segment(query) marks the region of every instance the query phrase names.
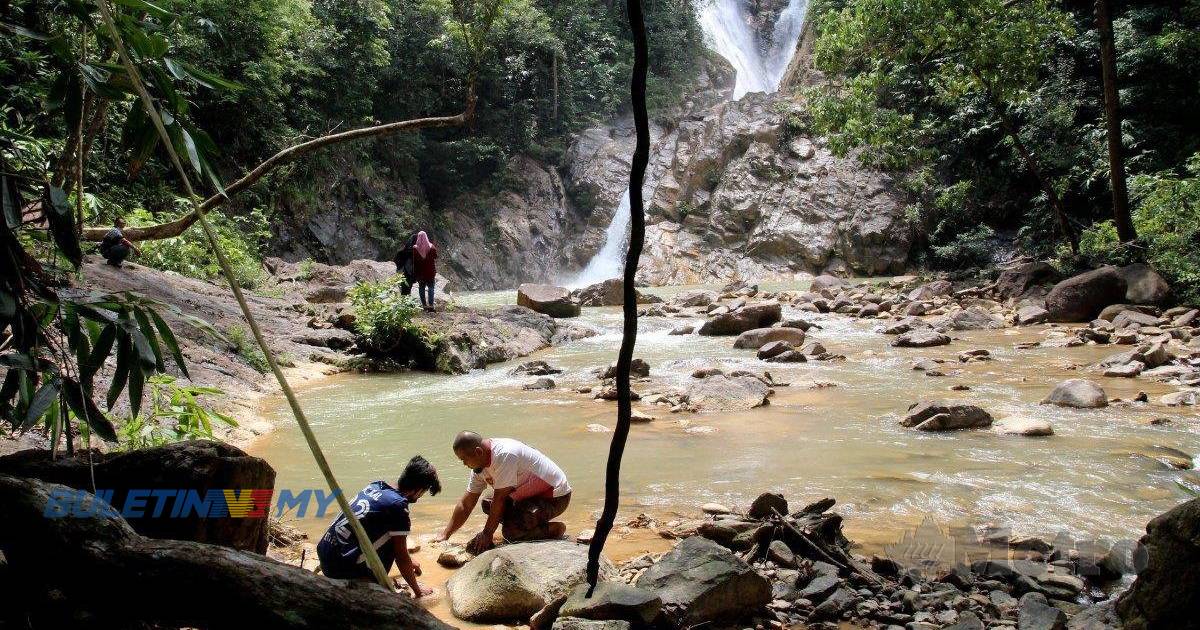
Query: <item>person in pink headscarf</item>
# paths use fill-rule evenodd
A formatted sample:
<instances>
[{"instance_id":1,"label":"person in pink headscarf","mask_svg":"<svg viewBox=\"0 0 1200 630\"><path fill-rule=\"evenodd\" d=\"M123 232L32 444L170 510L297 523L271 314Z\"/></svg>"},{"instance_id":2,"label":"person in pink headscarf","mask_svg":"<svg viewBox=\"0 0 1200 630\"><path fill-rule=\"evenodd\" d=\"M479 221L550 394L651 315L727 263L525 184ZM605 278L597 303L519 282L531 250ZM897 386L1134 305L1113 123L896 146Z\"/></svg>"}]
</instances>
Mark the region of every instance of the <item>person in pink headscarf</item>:
<instances>
[{"instance_id":1,"label":"person in pink headscarf","mask_svg":"<svg viewBox=\"0 0 1200 630\"><path fill-rule=\"evenodd\" d=\"M414 264L418 286L418 292L423 307L430 312L434 309L434 287L436 276L436 270L437 248L430 240L426 232L420 231L417 235L413 253Z\"/></svg>"}]
</instances>

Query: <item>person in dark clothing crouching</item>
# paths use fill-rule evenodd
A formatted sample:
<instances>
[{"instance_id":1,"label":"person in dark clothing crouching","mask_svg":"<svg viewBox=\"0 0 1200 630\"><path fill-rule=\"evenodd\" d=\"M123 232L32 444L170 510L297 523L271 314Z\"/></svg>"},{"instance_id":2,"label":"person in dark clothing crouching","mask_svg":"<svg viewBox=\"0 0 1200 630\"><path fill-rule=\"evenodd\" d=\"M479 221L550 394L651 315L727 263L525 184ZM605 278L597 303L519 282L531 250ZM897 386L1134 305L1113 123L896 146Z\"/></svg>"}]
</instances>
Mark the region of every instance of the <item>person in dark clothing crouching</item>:
<instances>
[{"instance_id":1,"label":"person in dark clothing crouching","mask_svg":"<svg viewBox=\"0 0 1200 630\"><path fill-rule=\"evenodd\" d=\"M120 267L131 251L140 255L141 251L129 240L125 236L123 232L125 221L119 217L114 222L114 227L104 236L99 249L101 254L109 265Z\"/></svg>"},{"instance_id":2,"label":"person in dark clothing crouching","mask_svg":"<svg viewBox=\"0 0 1200 630\"><path fill-rule=\"evenodd\" d=\"M410 460L394 488L383 481L375 481L368 485L349 502L375 548L386 570L390 570L394 562L414 595L418 598L432 594L433 590L423 586L417 581L422 567L409 556L407 538L411 531L409 507L428 491L432 495L438 495L441 487L436 468L419 454ZM323 575L337 579L372 580L373 575L363 556L360 546L344 514L338 514L316 547Z\"/></svg>"}]
</instances>

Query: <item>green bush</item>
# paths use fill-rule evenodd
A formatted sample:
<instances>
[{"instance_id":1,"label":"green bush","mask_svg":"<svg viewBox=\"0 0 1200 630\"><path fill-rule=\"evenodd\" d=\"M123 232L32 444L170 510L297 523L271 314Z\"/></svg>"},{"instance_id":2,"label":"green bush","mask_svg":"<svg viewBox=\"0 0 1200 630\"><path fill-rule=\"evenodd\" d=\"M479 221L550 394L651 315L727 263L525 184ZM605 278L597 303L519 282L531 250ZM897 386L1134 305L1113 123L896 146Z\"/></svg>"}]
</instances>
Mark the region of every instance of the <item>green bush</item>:
<instances>
[{"instance_id":1,"label":"green bush","mask_svg":"<svg viewBox=\"0 0 1200 630\"><path fill-rule=\"evenodd\" d=\"M1146 259L1158 269L1173 286L1181 300L1193 304L1200 303L1200 152L1187 160L1188 177L1181 177L1171 172L1133 177L1131 189L1137 206L1133 217L1139 240L1145 243Z\"/></svg>"},{"instance_id":2,"label":"green bush","mask_svg":"<svg viewBox=\"0 0 1200 630\"><path fill-rule=\"evenodd\" d=\"M236 280L242 288L254 289L268 281L269 275L263 268L261 254L270 236L266 215L260 208L235 218L219 213L213 213L208 216L223 250L231 265ZM207 280L219 279L222 273L201 226L195 225L178 237L146 242L140 245L142 253L136 262L165 271L173 271L189 277ZM137 210L128 217L129 225L150 225L159 221L143 210Z\"/></svg>"},{"instance_id":3,"label":"green bush","mask_svg":"<svg viewBox=\"0 0 1200 630\"><path fill-rule=\"evenodd\" d=\"M349 291L348 296L355 313L355 331L374 349L385 352L395 347L406 333L424 333L413 321L419 307L415 299L401 294L401 286L404 280L400 275L377 282L363 282L356 285Z\"/></svg>"},{"instance_id":4,"label":"green bush","mask_svg":"<svg viewBox=\"0 0 1200 630\"><path fill-rule=\"evenodd\" d=\"M225 395L223 391L215 387L191 386L179 385L174 377L164 374L159 374L148 379L151 407L150 411L128 419L119 429L121 449L133 450L158 446L185 440L202 439L213 439L213 420L235 427L239 424L230 416L206 407L199 401L200 397Z\"/></svg>"},{"instance_id":5,"label":"green bush","mask_svg":"<svg viewBox=\"0 0 1200 630\"><path fill-rule=\"evenodd\" d=\"M931 247L934 261L941 266L952 268L979 267L991 264L994 245L991 241L996 235L991 227L982 224L971 230L959 233L949 242L943 245L935 245Z\"/></svg>"},{"instance_id":6,"label":"green bush","mask_svg":"<svg viewBox=\"0 0 1200 630\"><path fill-rule=\"evenodd\" d=\"M247 332L244 328L238 325L234 325L227 331L229 340L237 354L251 367L260 373L265 374L270 368L268 361L257 343Z\"/></svg>"},{"instance_id":7,"label":"green bush","mask_svg":"<svg viewBox=\"0 0 1200 630\"><path fill-rule=\"evenodd\" d=\"M1136 262L1140 255L1140 245L1121 244L1115 226L1111 219L1093 224L1080 233L1079 242L1079 253L1083 263L1082 267L1091 268L1107 264L1122 266ZM1066 248L1065 244L1061 247Z\"/></svg>"}]
</instances>

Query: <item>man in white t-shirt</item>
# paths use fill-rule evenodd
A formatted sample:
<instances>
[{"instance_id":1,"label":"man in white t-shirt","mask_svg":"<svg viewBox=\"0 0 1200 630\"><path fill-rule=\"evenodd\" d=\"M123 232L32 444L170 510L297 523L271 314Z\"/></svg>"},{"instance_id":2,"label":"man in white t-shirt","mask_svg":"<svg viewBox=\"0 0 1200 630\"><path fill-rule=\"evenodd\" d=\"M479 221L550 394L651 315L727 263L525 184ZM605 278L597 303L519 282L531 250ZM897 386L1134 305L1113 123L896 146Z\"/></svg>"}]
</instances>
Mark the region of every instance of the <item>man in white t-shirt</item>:
<instances>
[{"instance_id":1,"label":"man in white t-shirt","mask_svg":"<svg viewBox=\"0 0 1200 630\"><path fill-rule=\"evenodd\" d=\"M482 507L487 519L483 529L467 545L469 552L478 553L494 547L494 533L499 526L505 540L511 542L560 538L567 530L564 523L551 520L563 513L569 505L572 490L561 468L539 451L517 440L508 438L484 438L477 433L465 431L457 435L453 444L454 454L472 471L467 490L456 507L442 534L434 540L445 541L463 525L488 485L494 489L492 497L483 501Z\"/></svg>"}]
</instances>

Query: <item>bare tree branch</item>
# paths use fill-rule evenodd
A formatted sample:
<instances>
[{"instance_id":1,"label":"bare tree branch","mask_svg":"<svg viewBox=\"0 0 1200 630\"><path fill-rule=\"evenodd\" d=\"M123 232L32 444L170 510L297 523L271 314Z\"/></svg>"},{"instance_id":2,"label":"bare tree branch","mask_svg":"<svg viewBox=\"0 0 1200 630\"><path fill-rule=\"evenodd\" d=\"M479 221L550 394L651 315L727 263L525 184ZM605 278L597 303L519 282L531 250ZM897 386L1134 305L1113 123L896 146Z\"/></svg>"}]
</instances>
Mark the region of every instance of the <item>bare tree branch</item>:
<instances>
[{"instance_id":1,"label":"bare tree branch","mask_svg":"<svg viewBox=\"0 0 1200 630\"><path fill-rule=\"evenodd\" d=\"M351 141L384 137L407 131L420 129L462 126L474 117L476 99L473 85L469 86L464 112L454 116L428 117L395 122L326 135L282 150L260 164L233 183L225 187L224 193L219 193L208 198L201 204L201 209L206 212L222 204L235 194L248 188L277 168L329 146ZM126 237L133 241L157 240L179 236L198 220L196 212L190 212L173 221L145 227L130 227L123 230ZM83 237L90 241L102 241L109 228L86 228Z\"/></svg>"}]
</instances>

